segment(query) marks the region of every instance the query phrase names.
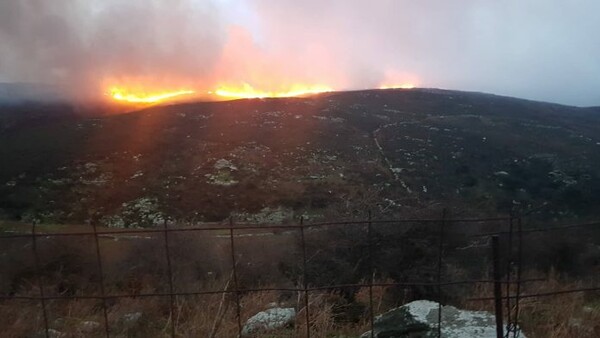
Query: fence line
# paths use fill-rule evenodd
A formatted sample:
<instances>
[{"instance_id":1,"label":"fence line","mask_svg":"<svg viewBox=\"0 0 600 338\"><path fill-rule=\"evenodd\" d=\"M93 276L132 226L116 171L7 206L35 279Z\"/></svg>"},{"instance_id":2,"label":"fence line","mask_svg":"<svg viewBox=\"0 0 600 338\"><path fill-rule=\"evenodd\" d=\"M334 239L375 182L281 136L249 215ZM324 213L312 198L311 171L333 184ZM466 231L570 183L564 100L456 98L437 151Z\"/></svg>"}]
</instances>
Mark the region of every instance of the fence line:
<instances>
[{"instance_id":1,"label":"fence line","mask_svg":"<svg viewBox=\"0 0 600 338\"><path fill-rule=\"evenodd\" d=\"M133 229L128 228L124 230L118 230L90 232L43 232L11 234L1 234L0 239L9 239L39 237L68 237L120 235L133 234L141 234L164 233L164 229L141 229L137 228ZM307 229L314 228L347 225L365 225L369 223L368 221L345 221L341 222L313 223L302 225L269 225L233 226L233 230L277 230L281 229L292 230L303 228ZM596 222L581 223L542 228L525 229L521 231L524 234L538 232L565 230L576 228L600 226L600 221ZM439 223L441 219L413 219L407 220L403 219L401 220L373 220L371 225L390 224L401 224L412 223L416 224ZM168 232L203 232L224 230L228 230L232 227L226 226L212 227L193 227L169 228ZM506 221L511 219L508 216L503 218L461 219L452 219L452 223L484 223L498 221ZM489 237L495 235L506 235L510 233L509 231L501 231L478 234L467 235L471 237Z\"/></svg>"},{"instance_id":2,"label":"fence line","mask_svg":"<svg viewBox=\"0 0 600 338\"><path fill-rule=\"evenodd\" d=\"M600 287L590 287L586 288L578 288L566 290L559 290L547 292L539 293L526 294L522 294L517 297L517 295L505 296L500 297L504 300L509 299L517 299L545 297L554 296L573 293L585 292L600 291ZM494 297L480 297L478 298L468 298L464 300L467 301L472 302L479 301L491 301L497 299Z\"/></svg>"},{"instance_id":3,"label":"fence line","mask_svg":"<svg viewBox=\"0 0 600 338\"><path fill-rule=\"evenodd\" d=\"M527 229L518 231L518 233L525 234L539 232L545 232L554 231L567 230L576 228L591 227L600 226L600 222L589 222L587 223L580 223L564 225L551 227L537 228ZM510 234L510 231L502 231L498 232L491 232L480 234L472 235L472 237L486 237L496 235L506 235Z\"/></svg>"},{"instance_id":4,"label":"fence line","mask_svg":"<svg viewBox=\"0 0 600 338\"><path fill-rule=\"evenodd\" d=\"M502 337L503 325L502 303L507 307L506 317L508 328L506 335L519 336L519 304L521 299L551 296L579 292L600 291L600 286L529 294L521 294L521 287L523 283L537 282L545 279L522 279L523 241L523 234L587 227L597 227L600 222L593 222L523 230L522 217L517 217L511 214L510 217L449 219L445 209L440 218L423 219L373 220L369 211L367 221L326 222L306 224L302 217L297 225L236 226L231 218L227 227L220 226L179 228L169 227L165 220L162 229L136 229L101 231L92 223L92 232L50 233L39 233L36 224L32 225L31 234L0 234L0 239L27 238L31 239L39 296L0 295L0 300L24 300L39 301L42 309L45 337L50 337L49 332L47 301L54 300L77 300L90 299L101 300L106 338L110 336L107 301L113 299L147 297L169 297L170 303L168 326L170 322L170 335L176 338L178 317L176 306L176 297L222 294L234 294L235 298L238 335L241 337L243 332L240 297L241 293L273 291L296 292L303 295L306 322L305 337L311 337L311 322L309 297L311 292L349 288L368 288L369 304L369 324L372 338L375 331L373 297L373 287L420 287L428 286L436 288L438 301L438 336L442 335L442 287L454 285L472 285L484 283L495 284L495 295L491 297L468 298L464 301L495 301L498 324L498 336ZM276 229L299 230L302 261L302 280L296 288L240 288L238 279L235 238L238 230L274 230ZM103 263L99 240L99 236L130 234L160 234L164 236L165 259L168 281L168 292L115 294L107 294L105 287ZM373 227L388 224L410 224L438 224L438 235L436 277L436 282L409 282L375 283L373 239ZM305 231L309 229L350 225L360 225L365 227L367 232L367 258L369 278L367 283L341 284L326 286L309 286ZM188 292L175 292L173 278L169 238L169 233L182 232L203 232L228 230L233 288L226 286L224 290ZM37 242L37 238L61 237L93 236L94 240L97 267L99 275L100 295L46 295ZM492 222L507 222L508 230L467 236L472 237L492 237L493 246L494 278L469 280L443 281L443 262L446 231L446 226L457 223L480 223L485 224ZM501 257L498 241L500 235L508 235L508 250L505 279L499 270ZM513 249L513 237L516 233L516 258ZM516 274L516 280L512 280L512 273ZM502 295L502 285L506 294Z\"/></svg>"},{"instance_id":5,"label":"fence line","mask_svg":"<svg viewBox=\"0 0 600 338\"><path fill-rule=\"evenodd\" d=\"M256 224L237 226L218 226L202 227L196 226L192 227L168 228L168 232L200 232L226 230L233 228L233 230L275 230L279 229L296 230L302 228L306 229L346 225L367 225L370 221L340 221L338 222L327 222L303 224L293 225L295 224L285 225L256 225ZM99 231L96 233L92 232L54 232L34 233L38 237L64 237L95 236L96 234L100 236L110 235L163 233L164 229L150 228L135 229L129 228L121 230ZM371 225L392 224L405 224L414 223L418 224L437 223L441 222L439 218L433 219L410 219L388 220L372 220ZM500 217L498 218L483 218L451 219L455 223L481 223L497 221L505 221L509 219L508 217ZM33 234L1 234L0 239L19 238L30 238Z\"/></svg>"},{"instance_id":6,"label":"fence line","mask_svg":"<svg viewBox=\"0 0 600 338\"><path fill-rule=\"evenodd\" d=\"M344 288L354 288L367 287L371 285L374 287L408 287L431 286L431 287L476 284L492 284L497 281L493 279L467 280L436 283L438 282L402 283L397 282L389 283L371 283L339 284L328 286L292 288L245 288L237 290L240 292L254 292L271 291L294 292L334 290ZM50 300L73 300L96 299L136 298L157 296L160 297L166 297L171 295L171 293L136 293L134 294L110 294L94 296L74 295L47 296L43 299ZM235 289L221 289L223 290L186 292L173 292L173 296L194 296L211 295L227 293L236 293ZM1 300L19 299L28 300L40 300L40 297L34 296L0 295ZM533 278L519 281L512 281L511 284L524 283L529 283L545 281L545 278ZM502 284L507 283L502 280Z\"/></svg>"}]
</instances>

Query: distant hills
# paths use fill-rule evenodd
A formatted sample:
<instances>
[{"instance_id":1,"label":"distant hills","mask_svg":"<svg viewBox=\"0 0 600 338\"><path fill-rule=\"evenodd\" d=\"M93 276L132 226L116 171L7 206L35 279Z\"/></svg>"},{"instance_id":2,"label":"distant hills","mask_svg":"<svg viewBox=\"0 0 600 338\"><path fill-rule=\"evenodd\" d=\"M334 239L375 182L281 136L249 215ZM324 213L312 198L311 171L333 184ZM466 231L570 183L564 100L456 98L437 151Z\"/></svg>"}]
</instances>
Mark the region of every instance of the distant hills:
<instances>
[{"instance_id":1,"label":"distant hills","mask_svg":"<svg viewBox=\"0 0 600 338\"><path fill-rule=\"evenodd\" d=\"M31 103L35 102L38 103L59 102L67 100L65 96L58 87L50 85L31 83L4 83L0 82L0 104L14 104Z\"/></svg>"}]
</instances>

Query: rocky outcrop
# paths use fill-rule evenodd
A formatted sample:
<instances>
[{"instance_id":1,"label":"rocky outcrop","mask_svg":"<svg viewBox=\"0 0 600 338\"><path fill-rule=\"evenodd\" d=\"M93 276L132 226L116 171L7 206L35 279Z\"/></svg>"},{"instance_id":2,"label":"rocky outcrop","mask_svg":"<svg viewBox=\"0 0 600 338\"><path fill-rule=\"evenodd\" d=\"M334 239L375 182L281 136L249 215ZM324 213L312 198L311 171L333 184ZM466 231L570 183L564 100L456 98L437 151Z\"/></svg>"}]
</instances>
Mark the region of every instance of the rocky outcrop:
<instances>
[{"instance_id":1,"label":"rocky outcrop","mask_svg":"<svg viewBox=\"0 0 600 338\"><path fill-rule=\"evenodd\" d=\"M375 320L373 338L429 338L438 337L438 303L426 300L417 300L378 316ZM451 306L442 306L441 334L445 338L496 338L495 316L491 313L483 311L475 311L461 310ZM363 333L360 338L371 338L371 331ZM526 338L522 332L520 337Z\"/></svg>"},{"instance_id":2,"label":"rocky outcrop","mask_svg":"<svg viewBox=\"0 0 600 338\"><path fill-rule=\"evenodd\" d=\"M258 313L247 320L243 328L242 333L245 336L261 332L267 332L288 326L295 320L296 312L294 308L272 308Z\"/></svg>"}]
</instances>

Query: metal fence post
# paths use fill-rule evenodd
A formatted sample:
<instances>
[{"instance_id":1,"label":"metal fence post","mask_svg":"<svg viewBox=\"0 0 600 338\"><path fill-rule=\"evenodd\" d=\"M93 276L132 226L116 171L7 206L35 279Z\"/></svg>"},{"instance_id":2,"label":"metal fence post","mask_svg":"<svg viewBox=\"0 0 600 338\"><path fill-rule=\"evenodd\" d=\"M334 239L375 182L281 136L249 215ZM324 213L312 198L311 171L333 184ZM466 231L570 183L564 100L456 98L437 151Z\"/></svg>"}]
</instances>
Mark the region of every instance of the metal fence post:
<instances>
[{"instance_id":1,"label":"metal fence post","mask_svg":"<svg viewBox=\"0 0 600 338\"><path fill-rule=\"evenodd\" d=\"M307 261L306 246L305 233L303 217L301 217L300 220L301 244L302 248L303 270L303 281L304 301L306 321L306 337L310 338L310 321L309 306L308 279Z\"/></svg>"},{"instance_id":2,"label":"metal fence post","mask_svg":"<svg viewBox=\"0 0 600 338\"><path fill-rule=\"evenodd\" d=\"M368 223L367 232L368 246L369 278L369 292L370 322L371 338L373 338L375 333L374 330L374 317L373 294L374 275L373 258L372 231L372 214L370 209L368 212Z\"/></svg>"},{"instance_id":3,"label":"metal fence post","mask_svg":"<svg viewBox=\"0 0 600 338\"><path fill-rule=\"evenodd\" d=\"M238 336L242 337L241 313L240 296L240 292L238 283L236 263L235 253L234 236L234 230L233 221L231 217L229 219L230 244L232 264L232 272L234 285L234 289L236 302L236 311L238 331Z\"/></svg>"},{"instance_id":4,"label":"metal fence post","mask_svg":"<svg viewBox=\"0 0 600 338\"><path fill-rule=\"evenodd\" d=\"M442 306L441 302L442 294L441 288L442 270L443 256L444 234L445 226L447 214L447 210L443 209L441 222L440 223L439 234L439 238L437 270L437 282L438 304L438 326L437 330L438 336L441 338L442 334L441 321L442 323Z\"/></svg>"},{"instance_id":5,"label":"metal fence post","mask_svg":"<svg viewBox=\"0 0 600 338\"><path fill-rule=\"evenodd\" d=\"M44 289L43 278L40 269L40 262L39 255L37 250L36 231L36 225L35 220L32 225L32 229L31 233L32 239L32 249L34 256L35 271L36 271L38 285L40 293L40 300L42 308L45 334L46 338L50 337L49 332L49 328L47 312L46 305L46 299Z\"/></svg>"},{"instance_id":6,"label":"metal fence post","mask_svg":"<svg viewBox=\"0 0 600 338\"><path fill-rule=\"evenodd\" d=\"M499 240L499 236L495 235L491 237L492 243L493 268L494 290L495 311L496 323L496 328L497 338L503 338L504 334L503 333L504 329L503 322L502 285L500 266L500 255Z\"/></svg>"},{"instance_id":7,"label":"metal fence post","mask_svg":"<svg viewBox=\"0 0 600 338\"><path fill-rule=\"evenodd\" d=\"M507 322L509 325L509 331L510 329L510 324L512 321L512 311L510 295L511 295L512 270L513 266L513 243L514 221L514 215L511 209L510 215L508 237L508 251L506 263L506 284L505 286L507 299L506 297Z\"/></svg>"},{"instance_id":8,"label":"metal fence post","mask_svg":"<svg viewBox=\"0 0 600 338\"><path fill-rule=\"evenodd\" d=\"M515 302L515 307L514 324L512 325L513 331L513 336L518 337L520 329L518 325L519 321L520 307L519 309L521 287L522 273L522 261L523 255L522 253L523 249L522 226L522 217L520 216L517 220L518 242L517 270L517 274Z\"/></svg>"},{"instance_id":9,"label":"metal fence post","mask_svg":"<svg viewBox=\"0 0 600 338\"><path fill-rule=\"evenodd\" d=\"M171 336L175 338L175 327L176 323L175 314L175 301L173 281L172 268L169 247L168 233L167 222L166 217L163 224L164 236L164 243L166 259L167 267L170 302L171 329Z\"/></svg>"},{"instance_id":10,"label":"metal fence post","mask_svg":"<svg viewBox=\"0 0 600 338\"><path fill-rule=\"evenodd\" d=\"M102 300L102 305L106 337L109 338L110 334L110 329L108 319L108 313L106 299L105 288L103 267L100 249L99 238L95 221L92 221L92 224L94 236L96 251L97 264L99 276L100 284L100 288Z\"/></svg>"}]
</instances>

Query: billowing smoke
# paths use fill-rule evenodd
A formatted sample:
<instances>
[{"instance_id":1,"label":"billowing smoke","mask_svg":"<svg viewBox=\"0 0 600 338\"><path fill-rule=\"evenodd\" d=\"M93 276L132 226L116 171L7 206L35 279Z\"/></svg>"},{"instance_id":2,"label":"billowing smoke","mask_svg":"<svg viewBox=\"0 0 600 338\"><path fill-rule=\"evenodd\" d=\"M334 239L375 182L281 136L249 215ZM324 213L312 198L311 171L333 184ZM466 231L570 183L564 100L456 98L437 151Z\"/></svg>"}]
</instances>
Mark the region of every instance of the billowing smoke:
<instances>
[{"instance_id":1,"label":"billowing smoke","mask_svg":"<svg viewBox=\"0 0 600 338\"><path fill-rule=\"evenodd\" d=\"M596 19L600 3L593 0L467 0L463 1L405 0L301 0L188 0L170 1L148 0L20 0L0 2L0 81L19 81L58 84L79 95L99 95L111 83L134 85L147 83L210 90L222 84L248 83L266 89L278 89L298 83L324 84L336 89L357 89L407 83L421 86L483 91L578 105L600 105L600 97L600 20Z\"/></svg>"},{"instance_id":2,"label":"billowing smoke","mask_svg":"<svg viewBox=\"0 0 600 338\"><path fill-rule=\"evenodd\" d=\"M41 82L61 85L80 94L97 95L106 82L160 82L169 85L202 82L210 75L219 59L222 48L227 39L227 32L220 8L209 2L140 0L60 0L54 1L38 0L0 1L0 77L7 81Z\"/></svg>"}]
</instances>

